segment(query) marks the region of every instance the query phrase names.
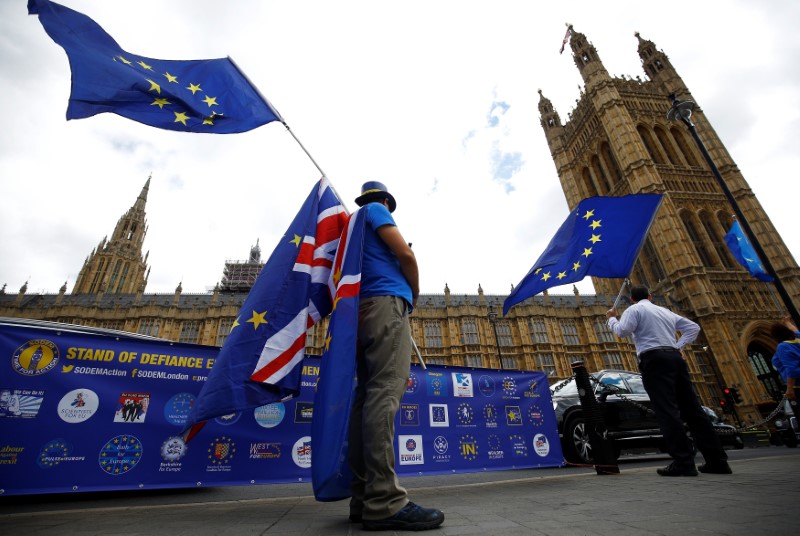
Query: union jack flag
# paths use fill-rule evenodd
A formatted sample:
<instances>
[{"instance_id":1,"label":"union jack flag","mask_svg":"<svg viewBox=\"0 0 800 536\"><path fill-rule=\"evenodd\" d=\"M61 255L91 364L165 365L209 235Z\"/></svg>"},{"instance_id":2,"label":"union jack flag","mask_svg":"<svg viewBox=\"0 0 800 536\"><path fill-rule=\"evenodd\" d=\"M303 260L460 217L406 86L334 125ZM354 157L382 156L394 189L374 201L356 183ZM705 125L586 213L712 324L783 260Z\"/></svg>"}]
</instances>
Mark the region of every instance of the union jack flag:
<instances>
[{"instance_id":1,"label":"union jack flag","mask_svg":"<svg viewBox=\"0 0 800 536\"><path fill-rule=\"evenodd\" d=\"M572 26L569 24L567 24L567 28L566 32L562 41L562 45L560 50L560 54L563 54L563 52L568 41L572 34Z\"/></svg>"},{"instance_id":2,"label":"union jack flag","mask_svg":"<svg viewBox=\"0 0 800 536\"><path fill-rule=\"evenodd\" d=\"M341 233L347 222L347 212L327 179L323 177L314 187L297 215L266 263L244 303L201 391L190 415L185 433L186 441L191 439L206 420L293 397L299 393L307 330L332 310L333 305L328 285Z\"/></svg>"},{"instance_id":3,"label":"union jack flag","mask_svg":"<svg viewBox=\"0 0 800 536\"><path fill-rule=\"evenodd\" d=\"M350 496L350 483L352 476L347 463L347 438L350 412L355 388L357 334L363 241L366 226L364 210L359 209L351 215L347 226L340 239L329 284L334 300L334 305L329 324L326 347L322 359L314 404L311 439L313 449L312 482L315 498L320 501L330 501L339 500Z\"/></svg>"}]
</instances>

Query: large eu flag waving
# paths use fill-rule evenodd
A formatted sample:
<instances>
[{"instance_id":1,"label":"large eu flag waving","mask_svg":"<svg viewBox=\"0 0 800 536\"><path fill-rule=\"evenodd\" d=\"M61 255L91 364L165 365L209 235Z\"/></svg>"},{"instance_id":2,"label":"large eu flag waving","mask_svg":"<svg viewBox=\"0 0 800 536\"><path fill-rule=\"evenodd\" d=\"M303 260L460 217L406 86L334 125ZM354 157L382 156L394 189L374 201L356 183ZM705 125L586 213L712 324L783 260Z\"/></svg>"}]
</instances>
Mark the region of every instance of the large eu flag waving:
<instances>
[{"instance_id":1,"label":"large eu flag waving","mask_svg":"<svg viewBox=\"0 0 800 536\"><path fill-rule=\"evenodd\" d=\"M66 119L78 119L109 112L158 128L187 132L218 133L235 133L247 131L273 121L282 121L281 117L250 83L229 58L181 61L152 59L126 52L92 18L48 0L28 0L29 14L38 14L41 24L54 41L63 47L69 58L72 74L72 84Z\"/></svg>"},{"instance_id":2,"label":"large eu flag waving","mask_svg":"<svg viewBox=\"0 0 800 536\"><path fill-rule=\"evenodd\" d=\"M593 197L585 199L572 211L535 264L504 302L504 315L515 305L551 287L579 281L588 276L611 278L623 278L628 277L662 199L662 194L639 194L619 197Z\"/></svg>"},{"instance_id":3,"label":"large eu flag waving","mask_svg":"<svg viewBox=\"0 0 800 536\"><path fill-rule=\"evenodd\" d=\"M771 282L775 279L768 274L763 264L746 235L744 233L738 221L734 220L731 228L724 238L727 245L732 254L739 264L743 266L751 275L760 280L766 282Z\"/></svg>"},{"instance_id":4,"label":"large eu flag waving","mask_svg":"<svg viewBox=\"0 0 800 536\"><path fill-rule=\"evenodd\" d=\"M299 394L307 330L333 309L328 283L341 232L347 221L346 211L325 177L314 187L289 228L266 263L244 303L189 416L187 441L202 427L200 423L216 417L290 398Z\"/></svg>"}]
</instances>

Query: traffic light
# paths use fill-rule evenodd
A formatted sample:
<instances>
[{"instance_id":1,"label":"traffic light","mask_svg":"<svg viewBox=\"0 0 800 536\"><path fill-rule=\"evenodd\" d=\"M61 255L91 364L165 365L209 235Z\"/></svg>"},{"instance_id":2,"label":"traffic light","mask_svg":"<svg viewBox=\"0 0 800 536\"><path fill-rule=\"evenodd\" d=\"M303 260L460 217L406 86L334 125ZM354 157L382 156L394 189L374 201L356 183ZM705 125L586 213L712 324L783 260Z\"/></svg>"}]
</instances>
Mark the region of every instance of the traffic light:
<instances>
[{"instance_id":1,"label":"traffic light","mask_svg":"<svg viewBox=\"0 0 800 536\"><path fill-rule=\"evenodd\" d=\"M732 408L735 403L733 393L733 389L729 387L725 387L722 391L723 391L724 400L726 406L730 406Z\"/></svg>"},{"instance_id":2,"label":"traffic light","mask_svg":"<svg viewBox=\"0 0 800 536\"><path fill-rule=\"evenodd\" d=\"M730 388L731 393L733 402L735 404L741 403L742 399L739 393L738 388Z\"/></svg>"},{"instance_id":3,"label":"traffic light","mask_svg":"<svg viewBox=\"0 0 800 536\"><path fill-rule=\"evenodd\" d=\"M720 409L721 408L723 412L727 414L732 413L732 406L726 399L723 399L719 400Z\"/></svg>"}]
</instances>

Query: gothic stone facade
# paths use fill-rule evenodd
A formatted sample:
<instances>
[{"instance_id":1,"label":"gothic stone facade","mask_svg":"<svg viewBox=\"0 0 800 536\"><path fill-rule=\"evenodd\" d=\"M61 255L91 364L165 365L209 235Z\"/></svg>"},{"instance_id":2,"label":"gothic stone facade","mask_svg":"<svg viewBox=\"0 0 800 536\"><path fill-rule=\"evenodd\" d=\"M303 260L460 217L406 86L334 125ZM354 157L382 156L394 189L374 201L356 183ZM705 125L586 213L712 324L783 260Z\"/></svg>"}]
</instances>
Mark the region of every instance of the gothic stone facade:
<instances>
[{"instance_id":1,"label":"gothic stone facade","mask_svg":"<svg viewBox=\"0 0 800 536\"><path fill-rule=\"evenodd\" d=\"M675 93L682 99L694 99L664 53L637 35L640 55L647 80L609 77L593 45L581 34L574 31L570 47L586 87L565 125L548 99L540 92L540 120L570 209L589 196L656 192L666 195L632 275L633 282L649 284L658 302L700 323L703 329L700 339L685 352L694 382L705 404L714 408L724 386L738 386L745 401L739 412L745 422L758 422L782 386L769 361L777 344L769 336L769 326L786 314L770 286L751 278L732 258L721 239L731 223L732 210L685 127L667 122L668 94ZM616 338L605 327L605 313L615 298L622 281L594 279L598 295L539 295L513 308L506 317L496 318L505 296L485 295L479 285L476 294L454 296L445 285L443 294L423 294L411 318L413 336L427 363L479 367L544 370L554 381L571 375L571 363L582 360L590 371L611 368L637 370L633 344ZM149 179L132 208L120 219L110 240L104 239L87 259L70 295L64 285L58 294L27 294L27 282L15 296L0 288L0 316L21 317L108 328L191 343L222 345L247 294L240 288L217 287L207 294L183 294L180 283L173 294L144 294L149 272L141 252L146 229L145 206ZM699 107L693 117L712 157L795 302L800 294L800 269ZM307 352L321 355L327 322L323 321L309 332ZM226 277L240 268L229 262L225 267ZM249 274L255 261L252 252L245 268Z\"/></svg>"}]
</instances>

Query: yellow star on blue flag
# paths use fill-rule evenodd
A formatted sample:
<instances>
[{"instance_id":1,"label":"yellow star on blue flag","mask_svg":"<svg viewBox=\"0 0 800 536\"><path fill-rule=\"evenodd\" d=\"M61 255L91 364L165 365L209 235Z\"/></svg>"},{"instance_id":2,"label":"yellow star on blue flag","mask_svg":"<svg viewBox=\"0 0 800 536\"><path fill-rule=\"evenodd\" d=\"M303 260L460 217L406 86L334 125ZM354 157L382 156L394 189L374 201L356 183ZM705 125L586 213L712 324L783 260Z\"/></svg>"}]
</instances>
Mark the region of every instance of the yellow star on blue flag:
<instances>
[{"instance_id":1,"label":"yellow star on blue flag","mask_svg":"<svg viewBox=\"0 0 800 536\"><path fill-rule=\"evenodd\" d=\"M247 131L273 121L282 121L281 117L250 83L230 58L180 61L148 58L127 52L91 18L48 0L28 0L29 14L37 14L45 30L56 43L63 47L69 58L72 75L71 91L67 111L67 120L90 117L100 113L109 112L158 128L187 132L218 133L235 133Z\"/></svg>"},{"instance_id":2,"label":"yellow star on blue flag","mask_svg":"<svg viewBox=\"0 0 800 536\"><path fill-rule=\"evenodd\" d=\"M504 315L513 306L549 288L579 281L588 276L608 278L623 278L628 277L662 199L661 194L639 194L619 197L593 197L585 199L571 212L546 249L523 279L512 291L504 303Z\"/></svg>"}]
</instances>

